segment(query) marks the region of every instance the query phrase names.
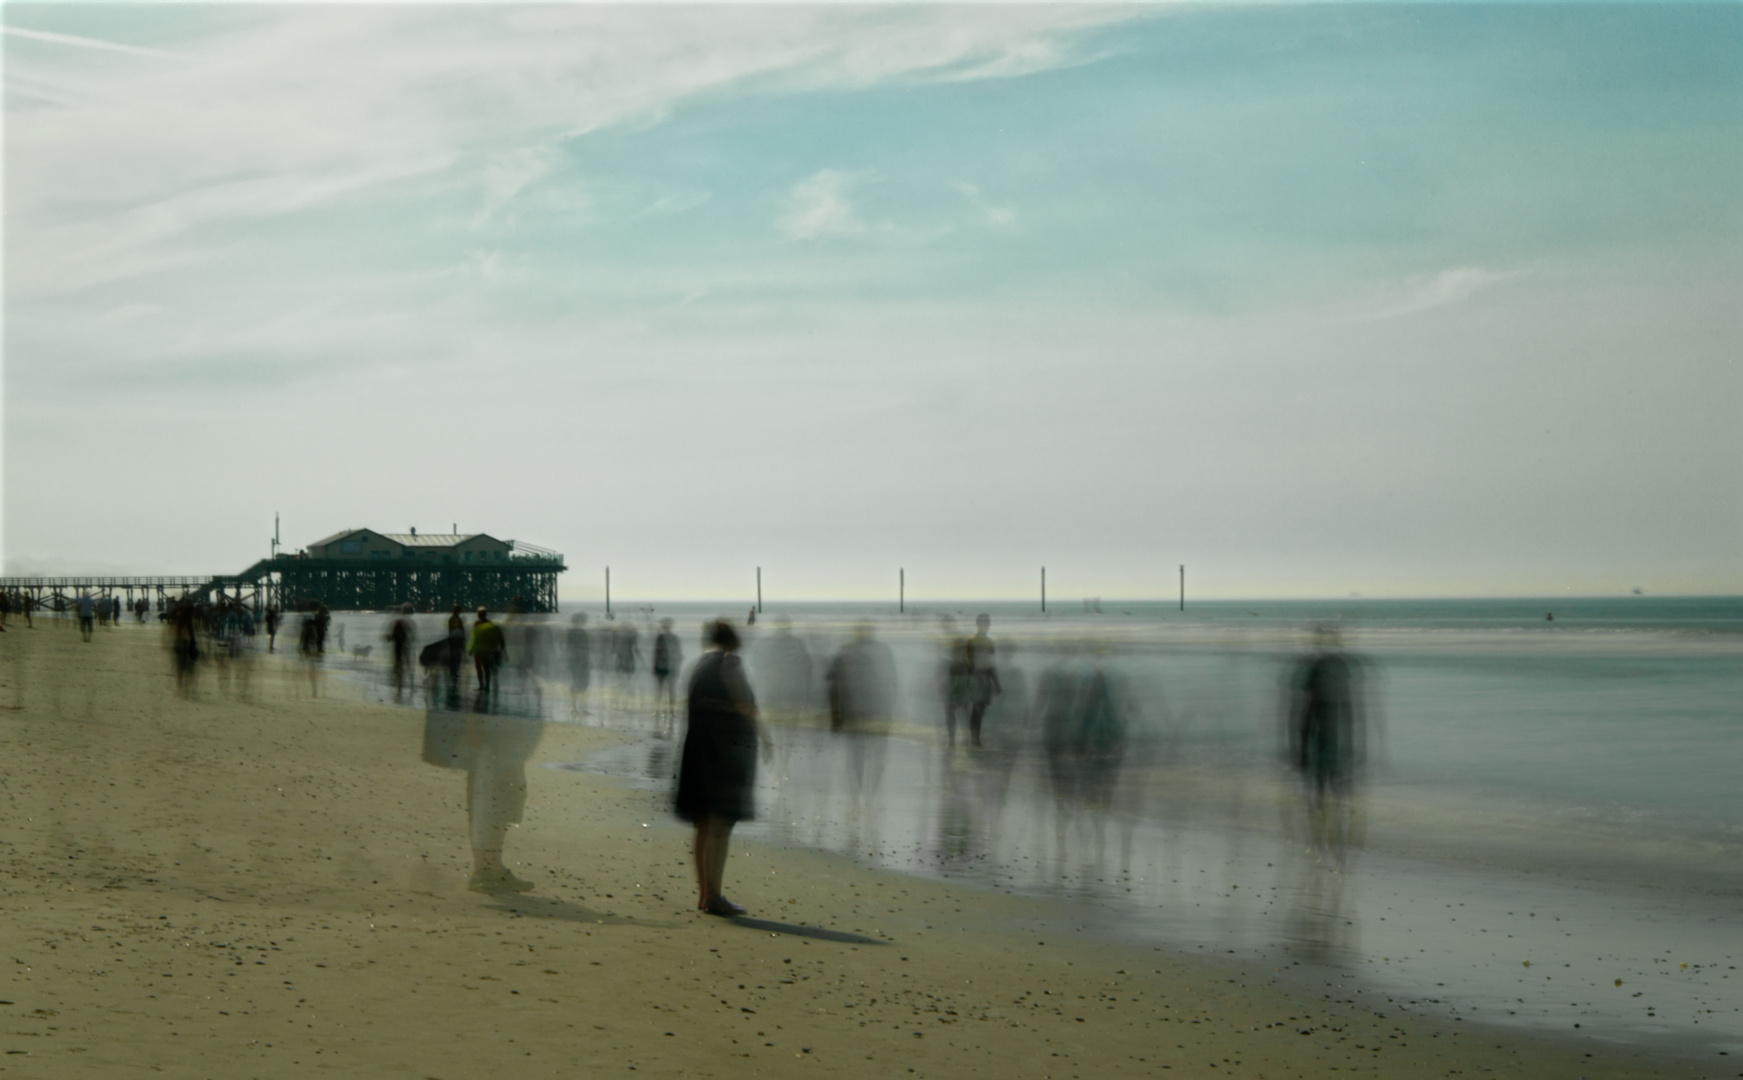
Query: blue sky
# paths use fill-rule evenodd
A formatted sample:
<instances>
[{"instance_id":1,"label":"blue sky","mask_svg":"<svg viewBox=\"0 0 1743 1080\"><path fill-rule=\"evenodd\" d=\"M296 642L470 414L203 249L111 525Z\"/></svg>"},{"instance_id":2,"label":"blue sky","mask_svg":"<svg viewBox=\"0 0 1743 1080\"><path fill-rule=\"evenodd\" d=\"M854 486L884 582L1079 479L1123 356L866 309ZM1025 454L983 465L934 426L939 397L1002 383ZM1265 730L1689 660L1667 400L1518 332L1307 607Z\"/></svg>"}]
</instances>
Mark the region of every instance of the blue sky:
<instances>
[{"instance_id":1,"label":"blue sky","mask_svg":"<svg viewBox=\"0 0 1743 1080\"><path fill-rule=\"evenodd\" d=\"M564 549L580 600L604 562L631 596L737 596L757 563L792 596L873 596L905 565L918 596L1025 596L1042 562L1062 595L1165 595L1181 561L1208 595L1422 595L1736 591L1743 583L1743 394L1738 372L1743 9L1729 6L1316 5L1303 7L78 7L6 7L5 559L8 570L215 571L248 563L280 510L293 545L350 525L476 528Z\"/></svg>"}]
</instances>

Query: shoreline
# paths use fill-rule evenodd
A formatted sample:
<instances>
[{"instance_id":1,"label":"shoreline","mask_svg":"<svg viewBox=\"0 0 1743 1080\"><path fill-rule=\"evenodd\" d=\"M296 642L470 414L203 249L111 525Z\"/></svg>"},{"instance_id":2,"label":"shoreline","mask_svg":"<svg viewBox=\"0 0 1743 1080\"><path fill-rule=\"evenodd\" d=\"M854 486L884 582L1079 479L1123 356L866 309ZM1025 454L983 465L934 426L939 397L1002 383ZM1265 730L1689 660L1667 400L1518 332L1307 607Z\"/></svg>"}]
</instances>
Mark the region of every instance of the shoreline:
<instances>
[{"instance_id":1,"label":"shoreline","mask_svg":"<svg viewBox=\"0 0 1743 1080\"><path fill-rule=\"evenodd\" d=\"M4 1075L180 1074L290 1076L325 1067L340 1075L572 1075L576 1067L677 1075L751 1075L819 1065L845 1075L1138 1075L1320 1076L1353 1069L1404 1078L1489 1069L1502 1076L1718 1076L1693 1060L1421 1017L1381 1017L1342 996L1308 998L1250 963L1061 938L1074 915L1061 905L865 868L824 854L750 842L735 844L727 884L752 913L737 925L692 912L687 836L652 824L667 817L662 796L568 770L531 767L525 823L511 833L506 857L537 888L514 898L467 893L463 779L419 761L422 713L369 703L330 677L313 698L296 662L256 657L248 703L221 695L209 670L194 701L176 696L160 634L116 627L85 646L68 625L0 639L0 741L5 743L4 906L12 963L0 986ZM549 724L533 765L580 759L619 738L602 729Z\"/></svg>"}]
</instances>

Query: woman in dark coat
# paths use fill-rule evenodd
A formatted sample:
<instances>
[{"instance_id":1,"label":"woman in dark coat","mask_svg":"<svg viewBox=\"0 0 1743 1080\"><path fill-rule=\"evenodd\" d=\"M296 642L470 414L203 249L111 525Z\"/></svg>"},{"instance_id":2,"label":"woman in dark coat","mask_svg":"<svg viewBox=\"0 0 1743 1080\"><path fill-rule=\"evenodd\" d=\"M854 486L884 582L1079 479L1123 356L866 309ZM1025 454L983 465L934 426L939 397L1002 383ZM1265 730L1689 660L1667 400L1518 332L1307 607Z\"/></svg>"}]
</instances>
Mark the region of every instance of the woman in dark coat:
<instances>
[{"instance_id":1,"label":"woman in dark coat","mask_svg":"<svg viewBox=\"0 0 1743 1080\"><path fill-rule=\"evenodd\" d=\"M765 761L771 756L772 745L757 723L756 703L737 652L740 640L728 621L716 620L707 630L709 648L693 669L688 692L688 725L683 747L675 805L678 816L695 825L694 855L699 891L699 910L722 916L741 915L745 909L720 895L731 829L738 821L753 819L757 741L761 741Z\"/></svg>"}]
</instances>

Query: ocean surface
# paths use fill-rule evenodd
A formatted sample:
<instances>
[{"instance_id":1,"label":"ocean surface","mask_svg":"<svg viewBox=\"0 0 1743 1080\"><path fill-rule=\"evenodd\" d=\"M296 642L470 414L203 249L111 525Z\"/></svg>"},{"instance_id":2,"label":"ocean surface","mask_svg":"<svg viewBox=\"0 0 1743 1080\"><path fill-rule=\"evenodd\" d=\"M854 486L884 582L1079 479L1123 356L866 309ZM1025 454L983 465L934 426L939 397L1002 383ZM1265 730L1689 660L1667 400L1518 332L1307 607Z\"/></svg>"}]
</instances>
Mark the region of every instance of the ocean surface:
<instances>
[{"instance_id":1,"label":"ocean surface","mask_svg":"<svg viewBox=\"0 0 1743 1080\"><path fill-rule=\"evenodd\" d=\"M1588 599L1188 603L1070 602L1042 614L1034 604L770 605L746 635L745 656L777 737L778 759L762 772L758 821L741 827L747 837L821 849L870 865L1059 901L1061 925L1016 930L1091 934L1151 949L1218 955L1269 976L1302 981L1341 1001L1556 1032L1592 1046L1647 1043L1723 1064L1743 1049L1743 598ZM698 626L719 604L619 604L611 622L588 610L598 668L585 699L571 695L563 645L574 611L532 622L539 686L509 686L504 705L631 734L627 745L569 767L660 789L670 784L683 724L658 717L647 673L653 619L672 618L690 661L699 653ZM1357 781L1327 811L1287 763L1284 720L1290 683L1317 627L1334 627L1356 670L1368 737ZM1095 797L1072 796L1040 731L1040 687L1060 672L1104 671L1127 727L1118 767ZM823 671L861 624L893 659L893 724L876 740L843 738L827 729ZM989 614L1004 691L987 712L982 748L945 742L943 616L968 635L979 612ZM609 632L635 626L642 669L624 678L602 662ZM379 617L345 615L353 640L380 639ZM437 634L437 620L419 618L425 641Z\"/></svg>"}]
</instances>

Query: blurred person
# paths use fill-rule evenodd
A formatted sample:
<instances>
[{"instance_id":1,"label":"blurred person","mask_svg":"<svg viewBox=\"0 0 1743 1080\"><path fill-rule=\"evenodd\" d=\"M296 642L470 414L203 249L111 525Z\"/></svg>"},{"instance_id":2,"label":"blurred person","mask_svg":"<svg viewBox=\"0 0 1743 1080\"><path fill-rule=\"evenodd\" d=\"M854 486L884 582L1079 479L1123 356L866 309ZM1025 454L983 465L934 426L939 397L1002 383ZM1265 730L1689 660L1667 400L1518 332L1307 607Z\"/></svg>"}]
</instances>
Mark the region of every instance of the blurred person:
<instances>
[{"instance_id":1,"label":"blurred person","mask_svg":"<svg viewBox=\"0 0 1743 1080\"><path fill-rule=\"evenodd\" d=\"M478 688L478 696L481 703L489 697L494 697L498 691L497 678L498 670L506 652L506 641L501 628L489 619L487 609L481 605L477 610L471 634L466 650L473 657Z\"/></svg>"},{"instance_id":2,"label":"blurred person","mask_svg":"<svg viewBox=\"0 0 1743 1080\"><path fill-rule=\"evenodd\" d=\"M861 620L854 628L852 639L833 657L826 674L831 731L847 742L850 803L856 810L866 808L880 784L896 697L895 665L890 648L875 639L871 622Z\"/></svg>"},{"instance_id":3,"label":"blurred person","mask_svg":"<svg viewBox=\"0 0 1743 1080\"><path fill-rule=\"evenodd\" d=\"M467 633L461 605L456 603L452 608L446 624L446 633L449 646L447 654L448 684L448 694L456 703L460 690L461 672L467 644Z\"/></svg>"},{"instance_id":4,"label":"blurred person","mask_svg":"<svg viewBox=\"0 0 1743 1080\"><path fill-rule=\"evenodd\" d=\"M145 615L149 607L148 602L143 596L134 602L133 608L137 621L142 625L145 621Z\"/></svg>"},{"instance_id":5,"label":"blurred person","mask_svg":"<svg viewBox=\"0 0 1743 1080\"><path fill-rule=\"evenodd\" d=\"M196 666L200 651L197 634L198 623L197 614L191 602L184 598L174 608L170 622L172 654L178 691L185 696L192 696L195 688Z\"/></svg>"},{"instance_id":6,"label":"blurred person","mask_svg":"<svg viewBox=\"0 0 1743 1080\"><path fill-rule=\"evenodd\" d=\"M982 722L989 705L1002 690L996 660L996 647L989 635L990 615L980 614L976 621L976 634L966 642L965 649L968 672L969 731L971 748L979 749L982 744L981 734Z\"/></svg>"},{"instance_id":7,"label":"blurred person","mask_svg":"<svg viewBox=\"0 0 1743 1080\"><path fill-rule=\"evenodd\" d=\"M504 630L508 661L514 673L516 686L531 697L535 711L542 711L542 688L538 679L538 669L543 650L543 627L528 617L522 603L511 604Z\"/></svg>"},{"instance_id":8,"label":"blurred person","mask_svg":"<svg viewBox=\"0 0 1743 1080\"><path fill-rule=\"evenodd\" d=\"M416 637L415 628L411 617L413 609L411 604L407 603L401 606L385 637L392 647L392 674L396 701L400 700L411 678L411 656Z\"/></svg>"},{"instance_id":9,"label":"blurred person","mask_svg":"<svg viewBox=\"0 0 1743 1080\"><path fill-rule=\"evenodd\" d=\"M586 701L591 680L593 662L591 636L586 628L587 616L582 613L575 615L565 637L565 649L570 681L572 715L587 715Z\"/></svg>"},{"instance_id":10,"label":"blurred person","mask_svg":"<svg viewBox=\"0 0 1743 1080\"><path fill-rule=\"evenodd\" d=\"M955 748L958 714L968 708L971 695L971 679L972 667L969 659L967 641L957 633L954 619L947 615L940 620L944 658L940 673L940 692L944 702L948 748Z\"/></svg>"},{"instance_id":11,"label":"blurred person","mask_svg":"<svg viewBox=\"0 0 1743 1080\"><path fill-rule=\"evenodd\" d=\"M616 676L615 689L619 707L628 708L635 698L633 679L640 666L639 635L634 626L627 620L614 628L611 640L613 669Z\"/></svg>"},{"instance_id":12,"label":"blurred person","mask_svg":"<svg viewBox=\"0 0 1743 1080\"><path fill-rule=\"evenodd\" d=\"M323 604L318 604L314 618L314 650L316 654L324 655L326 643L332 618L328 608Z\"/></svg>"},{"instance_id":13,"label":"blurred person","mask_svg":"<svg viewBox=\"0 0 1743 1080\"><path fill-rule=\"evenodd\" d=\"M676 706L675 699L676 678L683 664L683 652L680 640L672 630L672 619L662 619L653 646L652 669L656 684L655 698L656 716L664 716L669 725L675 723Z\"/></svg>"},{"instance_id":14,"label":"blurred person","mask_svg":"<svg viewBox=\"0 0 1743 1080\"><path fill-rule=\"evenodd\" d=\"M1361 664L1342 650L1339 633L1331 626L1316 627L1310 651L1297 662L1287 684L1287 733L1289 760L1303 781L1309 851L1330 852L1340 863L1356 838L1355 782L1366 757L1367 725L1361 690Z\"/></svg>"},{"instance_id":15,"label":"blurred person","mask_svg":"<svg viewBox=\"0 0 1743 1080\"><path fill-rule=\"evenodd\" d=\"M773 634L764 637L757 643L753 657L758 684L762 689L765 715L775 715L790 720L798 719L815 709L812 659L803 641L793 634L791 618L778 615Z\"/></svg>"},{"instance_id":16,"label":"blurred person","mask_svg":"<svg viewBox=\"0 0 1743 1080\"><path fill-rule=\"evenodd\" d=\"M269 606L265 614L265 626L269 641L269 652L275 651L276 634L280 623L280 614L276 606Z\"/></svg>"},{"instance_id":17,"label":"blurred person","mask_svg":"<svg viewBox=\"0 0 1743 1080\"><path fill-rule=\"evenodd\" d=\"M1070 657L1050 669L1042 678L1037 706L1041 716L1042 737L1055 804L1055 832L1061 859L1070 827L1080 816L1087 816L1093 830L1097 859L1105 845L1105 826L1125 753L1128 734L1128 703L1121 684L1101 660L1106 647L1098 646L1093 660Z\"/></svg>"},{"instance_id":18,"label":"blurred person","mask_svg":"<svg viewBox=\"0 0 1743 1080\"><path fill-rule=\"evenodd\" d=\"M76 604L77 617L79 630L84 641L91 642L95 611L95 601L89 593L81 593L78 598Z\"/></svg>"},{"instance_id":19,"label":"blurred person","mask_svg":"<svg viewBox=\"0 0 1743 1080\"><path fill-rule=\"evenodd\" d=\"M517 876L506 867L503 856L508 828L523 821L527 790L526 764L541 737L544 725L534 719L436 708L433 704L427 709L422 756L425 762L442 767L466 770L467 833L474 863L467 888L484 893L522 892L533 888L532 883Z\"/></svg>"},{"instance_id":20,"label":"blurred person","mask_svg":"<svg viewBox=\"0 0 1743 1080\"><path fill-rule=\"evenodd\" d=\"M12 606L10 594L0 589L0 631L4 631L6 618L10 614Z\"/></svg>"},{"instance_id":21,"label":"blurred person","mask_svg":"<svg viewBox=\"0 0 1743 1080\"><path fill-rule=\"evenodd\" d=\"M695 826L694 858L698 887L698 910L726 917L744 914L744 908L723 897L722 884L731 831L738 821L753 820L757 744L760 739L765 761L773 754L767 734L758 723L756 702L737 651L741 641L728 620L718 619L710 626L706 638L708 648L692 670L687 697L687 728L681 754L675 805L677 816Z\"/></svg>"}]
</instances>

